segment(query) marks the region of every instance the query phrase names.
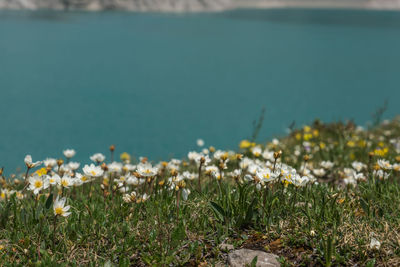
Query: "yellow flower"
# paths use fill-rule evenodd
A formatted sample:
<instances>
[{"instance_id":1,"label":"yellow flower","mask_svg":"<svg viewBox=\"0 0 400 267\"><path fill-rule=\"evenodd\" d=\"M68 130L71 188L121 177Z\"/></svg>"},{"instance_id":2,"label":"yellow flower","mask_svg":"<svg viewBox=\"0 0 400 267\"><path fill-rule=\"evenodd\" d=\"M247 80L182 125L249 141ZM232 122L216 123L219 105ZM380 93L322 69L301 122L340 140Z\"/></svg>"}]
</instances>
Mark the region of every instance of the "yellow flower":
<instances>
[{"instance_id":1,"label":"yellow flower","mask_svg":"<svg viewBox=\"0 0 400 267\"><path fill-rule=\"evenodd\" d=\"M126 153L128 152L123 152L120 156L121 161L125 162L126 161L130 162L131 158L130 154Z\"/></svg>"},{"instance_id":2,"label":"yellow flower","mask_svg":"<svg viewBox=\"0 0 400 267\"><path fill-rule=\"evenodd\" d=\"M305 133L303 137L304 140L307 141L311 139L313 137L311 133Z\"/></svg>"},{"instance_id":3,"label":"yellow flower","mask_svg":"<svg viewBox=\"0 0 400 267\"><path fill-rule=\"evenodd\" d=\"M386 147L382 149L380 148L378 148L374 150L374 154L378 156L384 157L388 152L388 148Z\"/></svg>"},{"instance_id":4,"label":"yellow flower","mask_svg":"<svg viewBox=\"0 0 400 267\"><path fill-rule=\"evenodd\" d=\"M247 140L242 140L239 145L240 148L243 149L249 148L251 146L251 142Z\"/></svg>"},{"instance_id":5,"label":"yellow flower","mask_svg":"<svg viewBox=\"0 0 400 267\"><path fill-rule=\"evenodd\" d=\"M296 140L301 140L302 136L301 133L297 133L295 136Z\"/></svg>"},{"instance_id":6,"label":"yellow flower","mask_svg":"<svg viewBox=\"0 0 400 267\"><path fill-rule=\"evenodd\" d=\"M355 147L355 142L351 140L350 139L347 143L347 146L351 147Z\"/></svg>"},{"instance_id":7,"label":"yellow flower","mask_svg":"<svg viewBox=\"0 0 400 267\"><path fill-rule=\"evenodd\" d=\"M303 129L305 133L307 133L311 132L311 127L306 125L306 127L305 125Z\"/></svg>"},{"instance_id":8,"label":"yellow flower","mask_svg":"<svg viewBox=\"0 0 400 267\"><path fill-rule=\"evenodd\" d=\"M324 142L320 142L319 146L320 146L321 149L325 149L326 145Z\"/></svg>"},{"instance_id":9,"label":"yellow flower","mask_svg":"<svg viewBox=\"0 0 400 267\"><path fill-rule=\"evenodd\" d=\"M316 129L313 130L313 135L316 137L320 136L319 135L319 131Z\"/></svg>"},{"instance_id":10,"label":"yellow flower","mask_svg":"<svg viewBox=\"0 0 400 267\"><path fill-rule=\"evenodd\" d=\"M46 168L42 168L36 171L36 173L40 176L48 174L47 173L47 169Z\"/></svg>"},{"instance_id":11,"label":"yellow flower","mask_svg":"<svg viewBox=\"0 0 400 267\"><path fill-rule=\"evenodd\" d=\"M366 147L367 144L365 140L361 140L358 142L358 146L362 148L365 147Z\"/></svg>"}]
</instances>

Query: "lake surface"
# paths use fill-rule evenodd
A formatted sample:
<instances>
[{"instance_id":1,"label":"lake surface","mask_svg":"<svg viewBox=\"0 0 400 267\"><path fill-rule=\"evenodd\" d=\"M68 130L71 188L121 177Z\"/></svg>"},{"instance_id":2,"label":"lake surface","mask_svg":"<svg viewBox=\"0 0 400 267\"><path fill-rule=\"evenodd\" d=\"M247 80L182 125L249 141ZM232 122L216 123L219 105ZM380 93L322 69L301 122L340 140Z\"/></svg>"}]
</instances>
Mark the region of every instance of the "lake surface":
<instances>
[{"instance_id":1,"label":"lake surface","mask_svg":"<svg viewBox=\"0 0 400 267\"><path fill-rule=\"evenodd\" d=\"M399 113L400 87L400 12L340 10L278 10L241 10L217 13L177 15L169 14L148 14L117 12L89 13L0 11L0 166L5 166L7 174L14 171L17 166L23 166L23 158L29 152L36 161L48 157L60 157L62 149L73 148L78 151L75 160L89 162L89 156L96 152L107 153L109 144L116 144L118 154L125 151L155 160L185 156L187 151L196 148L195 142L200 136L209 145L234 150L240 140L252 134L252 121L258 117L263 106L266 110L265 122L258 140L282 134L293 120L300 126L318 117L325 122L351 118L362 125L371 119L371 113L388 99L390 104L385 117L389 118Z\"/></svg>"}]
</instances>

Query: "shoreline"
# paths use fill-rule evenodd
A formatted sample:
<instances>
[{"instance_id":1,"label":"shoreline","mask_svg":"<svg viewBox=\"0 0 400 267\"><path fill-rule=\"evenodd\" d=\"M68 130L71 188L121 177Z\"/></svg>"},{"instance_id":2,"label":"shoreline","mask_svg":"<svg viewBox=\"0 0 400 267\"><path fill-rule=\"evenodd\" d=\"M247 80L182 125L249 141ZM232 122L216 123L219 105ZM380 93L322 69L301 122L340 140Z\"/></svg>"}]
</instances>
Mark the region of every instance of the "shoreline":
<instances>
[{"instance_id":1,"label":"shoreline","mask_svg":"<svg viewBox=\"0 0 400 267\"><path fill-rule=\"evenodd\" d=\"M263 9L286 8L290 8L331 9L352 9L385 10L400 10L400 0L370 0L366 1L358 0L352 0L348 1L342 0L322 0L318 1L312 0L303 0L299 1L295 0L234 0L234 5L233 9Z\"/></svg>"},{"instance_id":2,"label":"shoreline","mask_svg":"<svg viewBox=\"0 0 400 267\"><path fill-rule=\"evenodd\" d=\"M288 8L345 9L376 10L400 10L400 0L352 0L348 1L344 0L133 0L129 1L113 0L104 1L102 0L70 0L66 1L60 0L0 0L0 10L41 10L46 9L50 10L93 11L117 10L137 12L185 13L208 12L221 12L240 9L265 9Z\"/></svg>"}]
</instances>

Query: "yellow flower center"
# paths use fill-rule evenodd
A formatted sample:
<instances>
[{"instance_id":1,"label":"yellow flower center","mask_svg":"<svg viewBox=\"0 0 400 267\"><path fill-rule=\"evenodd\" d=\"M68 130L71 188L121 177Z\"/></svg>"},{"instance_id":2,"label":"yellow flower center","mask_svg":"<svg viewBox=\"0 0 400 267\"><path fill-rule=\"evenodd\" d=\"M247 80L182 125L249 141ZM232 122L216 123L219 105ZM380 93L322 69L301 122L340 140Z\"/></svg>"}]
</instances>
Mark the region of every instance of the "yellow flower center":
<instances>
[{"instance_id":1,"label":"yellow flower center","mask_svg":"<svg viewBox=\"0 0 400 267\"><path fill-rule=\"evenodd\" d=\"M35 188L41 188L43 184L44 183L40 180L36 180L34 183Z\"/></svg>"},{"instance_id":2,"label":"yellow flower center","mask_svg":"<svg viewBox=\"0 0 400 267\"><path fill-rule=\"evenodd\" d=\"M94 171L89 172L94 176L96 176L96 172Z\"/></svg>"},{"instance_id":3,"label":"yellow flower center","mask_svg":"<svg viewBox=\"0 0 400 267\"><path fill-rule=\"evenodd\" d=\"M87 182L87 177L86 176L82 176L81 179L81 181L85 182L86 180Z\"/></svg>"},{"instance_id":4,"label":"yellow flower center","mask_svg":"<svg viewBox=\"0 0 400 267\"><path fill-rule=\"evenodd\" d=\"M69 184L70 183L66 180L62 180L62 182L61 182L64 187L67 187Z\"/></svg>"},{"instance_id":5,"label":"yellow flower center","mask_svg":"<svg viewBox=\"0 0 400 267\"><path fill-rule=\"evenodd\" d=\"M64 213L64 211L62 207L55 207L55 210L54 210L57 216L58 215L63 215Z\"/></svg>"}]
</instances>

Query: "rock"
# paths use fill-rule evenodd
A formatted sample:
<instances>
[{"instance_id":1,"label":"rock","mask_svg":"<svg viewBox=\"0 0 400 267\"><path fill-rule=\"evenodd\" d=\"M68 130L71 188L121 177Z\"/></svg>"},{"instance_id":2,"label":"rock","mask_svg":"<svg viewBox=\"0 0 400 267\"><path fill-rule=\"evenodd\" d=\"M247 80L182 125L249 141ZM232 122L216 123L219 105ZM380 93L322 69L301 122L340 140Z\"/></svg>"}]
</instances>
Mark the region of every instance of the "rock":
<instances>
[{"instance_id":1,"label":"rock","mask_svg":"<svg viewBox=\"0 0 400 267\"><path fill-rule=\"evenodd\" d=\"M40 9L67 10L86 10L90 11L113 10L144 11L171 12L188 12L211 11L220 11L229 8L232 0L0 0L0 9L29 9L33 10Z\"/></svg>"},{"instance_id":2,"label":"rock","mask_svg":"<svg viewBox=\"0 0 400 267\"><path fill-rule=\"evenodd\" d=\"M247 265L250 265L253 259L257 256L257 261L256 266L259 267L279 267L280 265L276 258L278 257L277 255L256 250L244 249L238 249L240 250L235 250L229 253L228 256L228 262L230 266L235 267L243 267Z\"/></svg>"},{"instance_id":3,"label":"rock","mask_svg":"<svg viewBox=\"0 0 400 267\"><path fill-rule=\"evenodd\" d=\"M234 246L230 244L227 244L223 243L219 245L219 249L223 251L230 251L234 249Z\"/></svg>"}]
</instances>

